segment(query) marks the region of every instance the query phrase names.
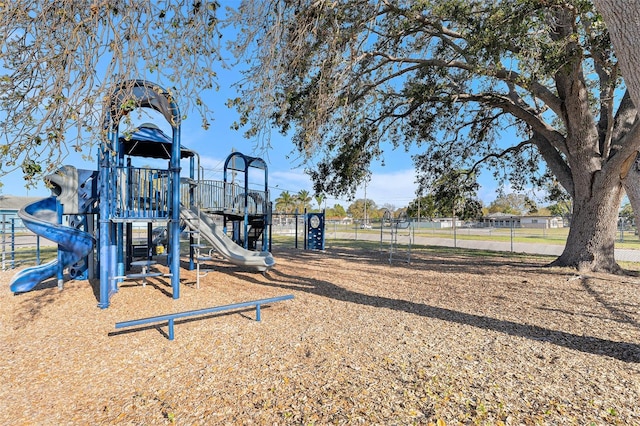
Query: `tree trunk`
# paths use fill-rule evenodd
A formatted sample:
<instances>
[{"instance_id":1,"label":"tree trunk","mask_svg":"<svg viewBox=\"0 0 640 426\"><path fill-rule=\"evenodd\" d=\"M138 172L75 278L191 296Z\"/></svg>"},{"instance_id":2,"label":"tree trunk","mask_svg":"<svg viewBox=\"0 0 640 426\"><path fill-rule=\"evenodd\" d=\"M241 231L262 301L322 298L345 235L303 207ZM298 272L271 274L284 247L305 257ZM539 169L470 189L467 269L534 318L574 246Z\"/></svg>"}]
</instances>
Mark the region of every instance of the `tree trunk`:
<instances>
[{"instance_id":1,"label":"tree trunk","mask_svg":"<svg viewBox=\"0 0 640 426\"><path fill-rule=\"evenodd\" d=\"M636 226L640 226L640 169L639 171L640 163L640 157L637 157L627 172L623 179L623 184L631 206L633 211Z\"/></svg>"},{"instance_id":2,"label":"tree trunk","mask_svg":"<svg viewBox=\"0 0 640 426\"><path fill-rule=\"evenodd\" d=\"M615 49L616 56L618 59L626 85L635 104L640 106L640 74L637 70L637 65L640 60L640 9L636 0L594 0L597 9L603 17Z\"/></svg>"},{"instance_id":3,"label":"tree trunk","mask_svg":"<svg viewBox=\"0 0 640 426\"><path fill-rule=\"evenodd\" d=\"M577 194L574 203L574 210L569 233L564 251L559 258L552 262L551 266L567 266L574 267L580 271L597 271L621 274L622 270L615 260L614 249L617 227L618 211L623 194L622 186L620 183L611 187L593 186L593 190L589 196Z\"/></svg>"}]
</instances>

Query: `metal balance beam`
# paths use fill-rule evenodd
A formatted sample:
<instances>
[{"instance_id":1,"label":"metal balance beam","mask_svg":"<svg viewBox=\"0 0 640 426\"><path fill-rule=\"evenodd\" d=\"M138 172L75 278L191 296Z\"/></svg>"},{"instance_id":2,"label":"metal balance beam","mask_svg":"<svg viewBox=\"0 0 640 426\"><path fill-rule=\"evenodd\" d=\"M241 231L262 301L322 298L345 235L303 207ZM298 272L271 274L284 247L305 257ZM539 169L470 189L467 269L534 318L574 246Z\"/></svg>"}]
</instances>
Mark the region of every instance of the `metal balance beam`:
<instances>
[{"instance_id":1,"label":"metal balance beam","mask_svg":"<svg viewBox=\"0 0 640 426\"><path fill-rule=\"evenodd\" d=\"M254 306L256 307L256 321L261 321L261 305L268 304L293 299L294 295L286 295L277 297L256 300L220 306L182 312L151 317L127 321L119 322L114 325L116 329L135 326L166 321L168 322L168 336L169 340L174 340L174 320L178 318L197 316L212 313Z\"/></svg>"}]
</instances>

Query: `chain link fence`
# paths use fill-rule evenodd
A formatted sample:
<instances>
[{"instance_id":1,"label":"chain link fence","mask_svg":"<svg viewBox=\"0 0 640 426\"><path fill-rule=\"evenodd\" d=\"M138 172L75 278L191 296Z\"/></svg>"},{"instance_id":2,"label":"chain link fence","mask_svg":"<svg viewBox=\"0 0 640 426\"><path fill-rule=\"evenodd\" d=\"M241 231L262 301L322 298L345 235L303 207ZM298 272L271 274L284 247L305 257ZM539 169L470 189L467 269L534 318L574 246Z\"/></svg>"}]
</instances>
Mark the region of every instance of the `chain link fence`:
<instances>
[{"instance_id":1,"label":"chain link fence","mask_svg":"<svg viewBox=\"0 0 640 426\"><path fill-rule=\"evenodd\" d=\"M16 268L24 265L28 266L37 265L50 260L57 256L57 244L50 241L35 234L25 227L21 220L14 215L2 214L0 217L0 259L1 267L3 271Z\"/></svg>"},{"instance_id":2,"label":"chain link fence","mask_svg":"<svg viewBox=\"0 0 640 426\"><path fill-rule=\"evenodd\" d=\"M505 228L470 226L450 227L439 228L413 222L383 224L378 222L365 225L358 223L344 223L337 221L325 221L325 238L327 250L338 244L340 240L367 241L379 241L381 250L397 250L408 249L413 246L439 246L507 252L536 254L558 256L563 252L569 228L531 228L515 227ZM0 253L2 271L25 266L37 265L55 258L57 251L56 244L31 232L23 225L21 220L13 215L2 214L0 218ZM304 215L274 215L272 229L272 245L275 252L279 247L304 249L305 245L305 230ZM617 262L627 262L640 263L640 240L634 227L620 225L615 244L615 254Z\"/></svg>"},{"instance_id":3,"label":"chain link fence","mask_svg":"<svg viewBox=\"0 0 640 426\"><path fill-rule=\"evenodd\" d=\"M336 221L327 221L325 227L325 238L328 249L341 240L379 241L383 250L387 246L393 249L418 245L427 246L439 246L507 252L539 254L553 256L559 256L563 251L569 231L569 227L552 228L502 227L488 227L468 225L456 227L439 227L413 222L383 224L378 222L365 225L358 223L347 224ZM627 225L619 227L616 237L615 248L616 260L620 262L640 262L640 239L635 228ZM273 232L275 245L295 245L294 236L298 239L298 248L303 248L302 242L304 237L304 220L298 217L297 225L290 217L288 222L274 223Z\"/></svg>"}]
</instances>

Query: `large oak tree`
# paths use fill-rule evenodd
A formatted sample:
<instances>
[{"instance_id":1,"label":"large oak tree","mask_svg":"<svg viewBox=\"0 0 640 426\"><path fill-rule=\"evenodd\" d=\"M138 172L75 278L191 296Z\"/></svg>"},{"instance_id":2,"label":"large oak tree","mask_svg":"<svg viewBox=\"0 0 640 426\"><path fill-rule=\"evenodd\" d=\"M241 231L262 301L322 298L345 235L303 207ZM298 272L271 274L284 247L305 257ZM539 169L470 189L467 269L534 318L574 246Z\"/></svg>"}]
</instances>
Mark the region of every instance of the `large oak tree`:
<instances>
[{"instance_id":1,"label":"large oak tree","mask_svg":"<svg viewBox=\"0 0 640 426\"><path fill-rule=\"evenodd\" d=\"M424 153L415 159L420 172L434 180L449 170L468 170L473 173L484 167L520 186L536 180L549 171L573 198L573 222L563 254L553 263L589 270L620 271L613 254L618 209L624 193L624 184L640 144L635 108L625 91L606 27L590 1L530 0L471 1L467 0L349 0L337 1L244 1L234 18L243 29L238 40L238 52L250 65L240 86L243 95L234 101L242 115L238 124L248 124L248 135L257 136L274 123L282 132L293 131L293 144L308 157L316 192L338 193L351 191L366 175L371 162L384 157L385 146L400 147L415 143L424 146ZM504 134L515 134L519 137L505 141ZM539 170L542 162L548 170Z\"/></svg>"}]
</instances>

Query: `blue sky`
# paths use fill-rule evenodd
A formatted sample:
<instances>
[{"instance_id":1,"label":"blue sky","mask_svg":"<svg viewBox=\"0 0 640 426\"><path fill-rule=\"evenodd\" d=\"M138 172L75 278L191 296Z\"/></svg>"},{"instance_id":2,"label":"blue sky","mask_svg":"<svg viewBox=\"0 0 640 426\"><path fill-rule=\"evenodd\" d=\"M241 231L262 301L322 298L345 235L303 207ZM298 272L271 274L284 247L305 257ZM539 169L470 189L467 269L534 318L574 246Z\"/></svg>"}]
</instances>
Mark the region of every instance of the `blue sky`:
<instances>
[{"instance_id":1,"label":"blue sky","mask_svg":"<svg viewBox=\"0 0 640 426\"><path fill-rule=\"evenodd\" d=\"M209 130L202 129L200 117L194 112L188 114L188 118L183 122L181 132L183 145L198 152L207 179L222 179L222 170L225 159L234 149L248 155L260 155L254 150L255 142L244 138L241 131L231 130L231 125L238 118L235 110L227 108L225 104L228 98L234 98L238 95L230 85L240 77L237 70L218 70L220 88L219 92L208 92L203 100L214 113L214 119ZM420 152L414 148L413 152L385 149L384 167L378 161L372 165L372 177L366 188L366 196L380 206L390 204L398 208L406 206L416 195L415 172L410 154ZM294 154L288 157L293 147L290 139L273 130L272 135L272 148L264 158L269 168L269 184L273 200L284 190L295 193L303 189L313 193L311 181L303 172L304 168ZM38 196L48 196L49 192L42 183L27 192L22 178L22 174L19 170L1 178L4 186L1 190L3 194ZM478 195L486 206L496 197L496 184L490 180L481 176L481 189ZM64 162L85 169L97 169L96 162L85 162L78 155L72 154ZM345 208L351 203L344 199L336 199L329 196L327 200L327 207L337 203L342 204ZM170 127L161 119L152 121L170 134ZM356 194L355 198L364 198L364 185ZM236 5L234 0L220 2L224 5ZM188 168L188 163L183 163L183 170Z\"/></svg>"}]
</instances>

